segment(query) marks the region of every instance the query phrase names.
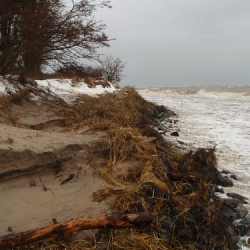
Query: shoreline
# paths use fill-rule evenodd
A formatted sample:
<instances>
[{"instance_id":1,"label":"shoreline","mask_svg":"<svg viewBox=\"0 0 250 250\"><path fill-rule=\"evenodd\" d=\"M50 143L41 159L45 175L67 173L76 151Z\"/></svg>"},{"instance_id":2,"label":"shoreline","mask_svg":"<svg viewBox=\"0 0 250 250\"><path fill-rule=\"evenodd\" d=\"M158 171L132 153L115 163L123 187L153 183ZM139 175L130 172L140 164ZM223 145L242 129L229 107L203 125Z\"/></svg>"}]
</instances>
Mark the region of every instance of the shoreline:
<instances>
[{"instance_id":1,"label":"shoreline","mask_svg":"<svg viewBox=\"0 0 250 250\"><path fill-rule=\"evenodd\" d=\"M204 95L206 93L220 93L220 97L225 98L229 95L233 98L245 98L249 99L250 93L250 87L249 85L241 86L234 85L230 86L231 85L225 86L216 85L214 86L176 86L170 87L172 86L152 87L139 87L135 89L139 91L139 92L145 90L149 89L151 91L156 91L154 92L161 91L170 91L171 93L175 93L186 95L201 93L201 95L204 91Z\"/></svg>"},{"instance_id":2,"label":"shoreline","mask_svg":"<svg viewBox=\"0 0 250 250\"><path fill-rule=\"evenodd\" d=\"M79 96L78 100L72 104L67 104L58 99L46 100L39 104L33 101L31 106L28 100L11 106L7 118L2 115L2 122L11 126L13 114L18 111L19 116L17 129L25 124L27 131L27 120L35 122L37 112L44 117L43 126L37 126L34 135L24 135L23 130L19 130L23 136L23 145L31 146L28 140L29 136L40 140L36 147L41 147L43 142L42 135L49 141L54 132L59 141L67 143L59 149L54 146L53 151L58 152L49 160L48 171L40 172L41 181L36 177L36 186L32 187L27 179L15 190L15 179L10 181L4 190L9 198L7 191L12 189L13 202L18 205L17 199L23 199L24 203L28 204L24 198L26 190L45 199L47 206L52 202L56 208L61 207L60 216L51 213L46 208L47 223L52 223L50 216L58 217L60 221L66 219L68 212L73 211L80 216L94 216L89 214L94 208L98 208L95 213L106 213L151 212L156 216L152 225L144 228L117 230L115 237L108 243L99 235L98 240L100 244L122 245L143 248L142 243L149 244L157 244L174 247L178 240L183 247L191 244L196 249L204 248L203 236L207 239L208 244L220 244L222 248L236 249L236 235L232 222L228 221L220 206L221 202L215 199L211 202L215 186L209 188L208 183L214 181L216 185L226 178L218 176L213 149L204 149L193 152L178 152L152 127L159 126L164 118L170 126L173 113L162 106L156 106L147 102L142 98L131 88L125 88L114 94L108 94L98 97L98 103L94 97ZM2 138L2 144L10 150L21 151L15 147L18 140L14 136L10 137L6 133L7 138ZM84 204L88 200L93 203L82 210L78 201L89 185L87 180L94 184L85 195ZM66 142L64 136L76 135L85 144L72 146L72 142ZM70 174L74 174L74 178L65 185L60 185ZM67 204L63 202L65 193L73 197L72 201L66 200ZM17 189L25 190L23 198L18 196ZM60 160L59 167L55 160L67 155L64 161ZM106 231L105 237L111 237L112 231ZM220 241L222 236L226 237L227 244ZM141 242L147 234L148 242ZM43 185L47 186L50 190L44 191ZM76 186L81 189L71 193ZM218 228L220 224L225 225L224 229ZM157 113L152 114L152 109L157 109ZM131 237L137 240L131 243ZM5 208L7 213L10 204ZM55 179L59 173L63 175ZM86 241L81 244L91 244ZM76 210L76 203L80 206ZM205 231L204 224L208 226ZM204 172L197 171L201 168ZM56 168L59 172L55 175ZM226 231L226 226L231 229ZM73 240L67 244L73 244ZM238 202L237 206L244 201ZM50 159L45 155L45 159ZM33 220L38 219L34 216ZM60 200L62 204L58 205Z\"/></svg>"}]
</instances>

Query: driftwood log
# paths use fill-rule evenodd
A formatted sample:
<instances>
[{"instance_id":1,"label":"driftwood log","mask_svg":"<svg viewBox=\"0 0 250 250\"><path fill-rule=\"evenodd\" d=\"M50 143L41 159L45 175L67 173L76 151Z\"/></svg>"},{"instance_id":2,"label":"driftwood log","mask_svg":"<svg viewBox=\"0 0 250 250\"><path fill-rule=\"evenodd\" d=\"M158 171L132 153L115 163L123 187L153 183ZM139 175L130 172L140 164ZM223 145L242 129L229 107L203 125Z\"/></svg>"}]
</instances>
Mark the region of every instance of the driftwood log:
<instances>
[{"instance_id":1,"label":"driftwood log","mask_svg":"<svg viewBox=\"0 0 250 250\"><path fill-rule=\"evenodd\" d=\"M117 216L105 216L94 218L80 218L61 223L56 222L56 224L23 232L18 233L14 233L6 235L0 237L0 249L5 249L3 248L18 246L44 239L49 238L54 238L62 235L71 233L83 230L91 229L106 228L113 228L124 227L139 226L146 225L151 223L153 219L152 213L142 212L144 213L128 214Z\"/></svg>"}]
</instances>

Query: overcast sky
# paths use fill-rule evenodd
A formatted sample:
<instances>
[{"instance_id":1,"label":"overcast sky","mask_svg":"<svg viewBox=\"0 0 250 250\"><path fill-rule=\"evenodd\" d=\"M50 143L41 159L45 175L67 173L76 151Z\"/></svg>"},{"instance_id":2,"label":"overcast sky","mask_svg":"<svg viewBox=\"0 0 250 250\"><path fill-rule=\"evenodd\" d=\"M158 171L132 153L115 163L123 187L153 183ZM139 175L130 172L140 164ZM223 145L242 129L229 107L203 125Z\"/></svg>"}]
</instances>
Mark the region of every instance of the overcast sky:
<instances>
[{"instance_id":1,"label":"overcast sky","mask_svg":"<svg viewBox=\"0 0 250 250\"><path fill-rule=\"evenodd\" d=\"M123 0L111 0L112 9L99 9L96 15L96 20L102 20L107 26L106 32L110 38L116 38L116 41L111 42L111 48L100 51L121 58L127 65L125 71L126 76L120 84L122 86L127 85L136 87L151 86L181 86L204 85L250 85L250 0L244 0Z\"/></svg>"}]
</instances>

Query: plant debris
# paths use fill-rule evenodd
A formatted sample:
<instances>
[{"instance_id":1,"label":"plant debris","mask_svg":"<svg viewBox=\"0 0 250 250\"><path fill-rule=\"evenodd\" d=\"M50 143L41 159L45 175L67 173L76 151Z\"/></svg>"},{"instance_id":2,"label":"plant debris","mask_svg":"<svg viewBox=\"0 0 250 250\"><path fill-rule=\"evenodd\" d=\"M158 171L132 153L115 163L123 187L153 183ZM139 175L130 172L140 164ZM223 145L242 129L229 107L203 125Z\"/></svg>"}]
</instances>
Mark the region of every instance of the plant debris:
<instances>
[{"instance_id":1,"label":"plant debris","mask_svg":"<svg viewBox=\"0 0 250 250\"><path fill-rule=\"evenodd\" d=\"M151 225L139 228L121 229L102 229L95 236L78 240L75 234L54 240L40 242L14 249L151 249L237 249L238 237L237 231L230 216L227 212L229 208L223 199L219 199L215 192L217 185L230 186L231 182L225 180L216 167L215 148L204 148L188 152L183 152L172 147L170 143L164 139L155 127L159 126L161 119L167 119L176 114L163 107L145 101L133 88L127 87L116 93L109 93L96 97L81 95L75 103L69 104L60 101L60 106L67 121L64 131L80 130L84 126L96 131L104 131L109 135L107 139L100 140L94 147L89 149L91 154L89 165L97 171L99 177L106 181L108 187L93 194L93 199L98 202L104 200L109 203L113 214L121 214L141 212L151 212L155 219ZM127 169L117 170L125 162L130 162L132 166ZM105 159L105 163L96 161L98 157ZM71 179L71 174L62 184Z\"/></svg>"}]
</instances>

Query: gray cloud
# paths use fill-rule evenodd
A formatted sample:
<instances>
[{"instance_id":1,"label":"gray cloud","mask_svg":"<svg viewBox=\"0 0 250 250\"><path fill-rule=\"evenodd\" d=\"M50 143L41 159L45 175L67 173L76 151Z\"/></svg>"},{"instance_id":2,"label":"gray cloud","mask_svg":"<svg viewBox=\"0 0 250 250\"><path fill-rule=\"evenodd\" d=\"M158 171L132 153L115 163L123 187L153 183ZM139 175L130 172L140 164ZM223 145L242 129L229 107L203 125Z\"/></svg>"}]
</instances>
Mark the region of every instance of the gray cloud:
<instances>
[{"instance_id":1,"label":"gray cloud","mask_svg":"<svg viewBox=\"0 0 250 250\"><path fill-rule=\"evenodd\" d=\"M96 19L101 20L107 25L107 33L111 38L116 37L116 41L111 42L111 48L101 50L101 52L111 54L118 57L127 62L126 73L127 77L122 81L120 85L143 86L198 85L239 84L250 85L250 72L248 68L250 61L250 51L249 47L250 33L250 0L244 0L239 1L233 0L158 0L154 1L150 0L115 0L111 1L112 9L102 9L96 15Z\"/></svg>"}]
</instances>

